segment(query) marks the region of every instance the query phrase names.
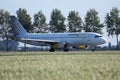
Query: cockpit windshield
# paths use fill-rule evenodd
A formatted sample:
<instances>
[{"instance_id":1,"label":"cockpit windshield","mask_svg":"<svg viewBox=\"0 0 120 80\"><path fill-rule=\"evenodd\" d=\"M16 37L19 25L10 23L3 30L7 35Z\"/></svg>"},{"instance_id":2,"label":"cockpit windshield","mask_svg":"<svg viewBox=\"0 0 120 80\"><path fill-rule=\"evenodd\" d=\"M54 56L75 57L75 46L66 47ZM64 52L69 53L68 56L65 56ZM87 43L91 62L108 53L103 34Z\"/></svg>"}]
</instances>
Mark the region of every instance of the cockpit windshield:
<instances>
[{"instance_id":1,"label":"cockpit windshield","mask_svg":"<svg viewBox=\"0 0 120 80\"><path fill-rule=\"evenodd\" d=\"M101 35L95 35L95 38L103 37Z\"/></svg>"}]
</instances>

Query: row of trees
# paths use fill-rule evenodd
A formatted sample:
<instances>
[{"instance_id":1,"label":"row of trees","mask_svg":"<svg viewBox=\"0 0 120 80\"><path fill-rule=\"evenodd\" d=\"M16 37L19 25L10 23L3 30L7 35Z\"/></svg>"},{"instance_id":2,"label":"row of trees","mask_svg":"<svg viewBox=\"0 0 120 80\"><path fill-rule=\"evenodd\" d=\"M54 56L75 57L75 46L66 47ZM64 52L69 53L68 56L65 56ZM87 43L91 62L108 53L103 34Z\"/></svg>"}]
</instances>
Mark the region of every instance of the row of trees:
<instances>
[{"instance_id":1,"label":"row of trees","mask_svg":"<svg viewBox=\"0 0 120 80\"><path fill-rule=\"evenodd\" d=\"M58 32L81 32L81 30L84 30L86 32L93 32L102 33L103 26L104 27L106 27L106 31L108 32L108 36L111 35L111 36L116 35L117 43L118 45L118 36L120 33L120 10L118 8L114 7L110 10L110 12L106 14L105 18L104 23L101 23L99 18L98 13L95 9L92 9L88 10L84 19L84 21L83 22L80 16L78 11L70 11L67 18L64 17L60 10L56 9L54 9L52 10L50 19L49 23L46 23L46 18L44 14L40 10L39 12L34 14L33 22L32 23L31 18L29 14L28 14L26 9L19 8L16 12L18 18L21 23L28 32L39 33L45 33L49 32L53 33ZM0 10L0 35L4 35L5 36L9 32L11 31L11 27L9 15L10 15L8 11L2 10Z\"/></svg>"}]
</instances>

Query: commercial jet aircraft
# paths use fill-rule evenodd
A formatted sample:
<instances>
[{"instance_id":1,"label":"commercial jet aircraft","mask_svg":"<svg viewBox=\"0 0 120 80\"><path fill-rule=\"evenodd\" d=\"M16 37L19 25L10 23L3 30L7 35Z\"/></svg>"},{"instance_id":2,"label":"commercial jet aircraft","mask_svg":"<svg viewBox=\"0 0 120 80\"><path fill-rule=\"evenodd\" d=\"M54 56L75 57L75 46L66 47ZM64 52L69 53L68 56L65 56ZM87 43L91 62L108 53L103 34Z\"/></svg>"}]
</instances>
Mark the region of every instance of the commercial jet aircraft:
<instances>
[{"instance_id":1,"label":"commercial jet aircraft","mask_svg":"<svg viewBox=\"0 0 120 80\"><path fill-rule=\"evenodd\" d=\"M82 32L66 33L30 33L26 32L26 31L18 20L15 16L9 16L11 17L12 27L14 35L16 38L16 40L21 42L33 45L40 46L50 46L50 50L48 51L53 52L54 52L56 48L59 49L63 49L64 51L68 51L68 47L70 46L75 47L85 46L85 47L89 46L93 46L100 45L106 43L106 39L101 35L97 33L89 32Z\"/></svg>"}]
</instances>

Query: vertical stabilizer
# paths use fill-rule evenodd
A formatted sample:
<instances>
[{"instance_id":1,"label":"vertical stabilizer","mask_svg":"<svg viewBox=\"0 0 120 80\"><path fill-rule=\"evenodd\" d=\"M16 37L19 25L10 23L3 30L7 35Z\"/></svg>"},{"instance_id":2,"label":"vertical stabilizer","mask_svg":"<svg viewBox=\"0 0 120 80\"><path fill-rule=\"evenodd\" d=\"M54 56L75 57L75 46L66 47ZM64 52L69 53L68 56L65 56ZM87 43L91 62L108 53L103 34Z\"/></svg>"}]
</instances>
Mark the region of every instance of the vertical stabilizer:
<instances>
[{"instance_id":1,"label":"vertical stabilizer","mask_svg":"<svg viewBox=\"0 0 120 80\"><path fill-rule=\"evenodd\" d=\"M14 35L26 34L27 32L26 31L18 20L15 16L10 16L12 25L12 27Z\"/></svg>"}]
</instances>

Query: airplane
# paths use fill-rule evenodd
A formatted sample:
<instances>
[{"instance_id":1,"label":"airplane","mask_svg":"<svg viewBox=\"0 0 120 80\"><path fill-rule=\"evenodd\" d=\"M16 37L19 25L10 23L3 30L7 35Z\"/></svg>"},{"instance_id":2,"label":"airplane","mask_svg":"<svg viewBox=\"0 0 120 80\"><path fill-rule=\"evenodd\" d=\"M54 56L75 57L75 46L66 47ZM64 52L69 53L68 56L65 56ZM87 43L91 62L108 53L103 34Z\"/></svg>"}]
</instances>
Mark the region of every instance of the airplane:
<instances>
[{"instance_id":1,"label":"airplane","mask_svg":"<svg viewBox=\"0 0 120 80\"><path fill-rule=\"evenodd\" d=\"M19 21L15 16L10 16L11 20L13 33L17 41L19 41L27 44L39 46L50 46L50 47L49 51L52 52L54 52L56 48L57 49L61 49L66 52L69 51L68 47L70 46L79 48L82 47L82 48L84 47L86 48L88 46L94 46L103 44L107 42L106 38L104 37L100 34L92 32L78 32L66 33L68 32L64 33L29 33L24 29L22 25Z\"/></svg>"}]
</instances>

